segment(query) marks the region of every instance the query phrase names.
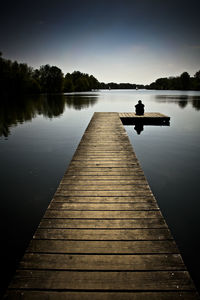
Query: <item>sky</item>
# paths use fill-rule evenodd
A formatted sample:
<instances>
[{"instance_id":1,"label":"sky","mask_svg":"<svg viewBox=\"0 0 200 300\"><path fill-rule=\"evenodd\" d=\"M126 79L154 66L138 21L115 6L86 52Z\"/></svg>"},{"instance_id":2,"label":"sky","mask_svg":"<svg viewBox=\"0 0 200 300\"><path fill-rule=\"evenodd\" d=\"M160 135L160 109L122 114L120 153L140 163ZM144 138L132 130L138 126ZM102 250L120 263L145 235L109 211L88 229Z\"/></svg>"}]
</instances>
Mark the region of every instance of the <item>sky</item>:
<instances>
[{"instance_id":1,"label":"sky","mask_svg":"<svg viewBox=\"0 0 200 300\"><path fill-rule=\"evenodd\" d=\"M34 1L26 0L10 1L1 2L0 19L0 49L4 58L24 62L35 68L47 64L54 65L62 69L64 74L76 70L94 75L101 82L124 82L148 84L161 77L177 76L186 71L192 76L200 69L200 0L121 0L58 0L54 1L46 0Z\"/></svg>"}]
</instances>

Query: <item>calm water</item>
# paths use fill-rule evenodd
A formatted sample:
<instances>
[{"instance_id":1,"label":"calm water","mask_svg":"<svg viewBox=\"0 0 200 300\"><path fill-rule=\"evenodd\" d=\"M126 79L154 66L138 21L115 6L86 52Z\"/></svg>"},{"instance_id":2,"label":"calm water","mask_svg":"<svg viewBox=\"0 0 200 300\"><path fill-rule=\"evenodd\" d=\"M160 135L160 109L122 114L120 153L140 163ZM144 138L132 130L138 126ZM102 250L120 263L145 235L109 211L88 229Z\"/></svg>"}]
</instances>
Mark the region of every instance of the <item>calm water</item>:
<instances>
[{"instance_id":1,"label":"calm water","mask_svg":"<svg viewBox=\"0 0 200 300\"><path fill-rule=\"evenodd\" d=\"M95 92L64 95L32 97L16 99L0 99L0 144L1 220L1 270L4 281L0 281L3 290L6 286L15 269L16 264L23 254L63 175L94 111L105 111L128 112L134 111L134 106L140 98L144 102L146 111L163 113L171 117L170 127L146 126L139 136L132 126L125 126L131 141L159 205L176 241L196 285L200 290L200 262L199 258L200 248L198 240L200 235L200 183L200 92L127 90L116 91L112 90Z\"/></svg>"}]
</instances>

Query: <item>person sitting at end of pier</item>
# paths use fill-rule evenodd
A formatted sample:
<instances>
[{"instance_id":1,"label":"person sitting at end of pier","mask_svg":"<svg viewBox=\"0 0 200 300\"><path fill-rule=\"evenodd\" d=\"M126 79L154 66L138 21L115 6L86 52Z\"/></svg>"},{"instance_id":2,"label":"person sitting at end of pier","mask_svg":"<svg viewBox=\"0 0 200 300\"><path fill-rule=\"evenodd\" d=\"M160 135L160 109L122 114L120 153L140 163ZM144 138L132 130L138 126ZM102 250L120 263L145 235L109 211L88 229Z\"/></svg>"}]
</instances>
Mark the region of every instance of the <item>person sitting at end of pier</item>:
<instances>
[{"instance_id":1,"label":"person sitting at end of pier","mask_svg":"<svg viewBox=\"0 0 200 300\"><path fill-rule=\"evenodd\" d=\"M144 105L140 99L138 102L139 103L135 105L136 113L136 115L144 115Z\"/></svg>"}]
</instances>

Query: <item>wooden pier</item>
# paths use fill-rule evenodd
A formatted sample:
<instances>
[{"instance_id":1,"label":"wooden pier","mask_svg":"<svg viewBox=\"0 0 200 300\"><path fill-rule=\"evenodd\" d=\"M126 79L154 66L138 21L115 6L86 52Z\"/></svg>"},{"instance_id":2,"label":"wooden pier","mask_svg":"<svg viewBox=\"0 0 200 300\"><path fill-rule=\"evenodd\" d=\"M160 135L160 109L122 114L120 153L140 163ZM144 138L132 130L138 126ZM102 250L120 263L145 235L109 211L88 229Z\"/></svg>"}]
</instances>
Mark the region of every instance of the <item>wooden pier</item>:
<instances>
[{"instance_id":1,"label":"wooden pier","mask_svg":"<svg viewBox=\"0 0 200 300\"><path fill-rule=\"evenodd\" d=\"M103 300L118 299L147 300L169 300L179 299L190 300L199 299L192 281L174 241L144 175L120 118L122 114L114 113L95 113L85 132L68 168L27 250L5 295L5 299L21 299L34 300L38 299Z\"/></svg>"},{"instance_id":2,"label":"wooden pier","mask_svg":"<svg viewBox=\"0 0 200 300\"><path fill-rule=\"evenodd\" d=\"M169 126L170 122L170 117L167 116L157 112L153 112L155 113L146 113L143 115L137 115L134 113L119 113L119 116L121 120L124 125L131 125L139 123L141 123L144 125L152 125Z\"/></svg>"}]
</instances>

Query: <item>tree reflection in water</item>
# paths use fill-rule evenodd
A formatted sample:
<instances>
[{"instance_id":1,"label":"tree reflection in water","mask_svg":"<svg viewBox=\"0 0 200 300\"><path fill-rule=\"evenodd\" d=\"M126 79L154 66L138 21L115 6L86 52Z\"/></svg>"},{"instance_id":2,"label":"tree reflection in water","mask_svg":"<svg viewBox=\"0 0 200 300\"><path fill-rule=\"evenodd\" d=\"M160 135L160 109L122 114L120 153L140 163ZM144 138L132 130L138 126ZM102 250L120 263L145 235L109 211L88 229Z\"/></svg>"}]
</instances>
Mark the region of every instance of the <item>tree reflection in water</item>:
<instances>
[{"instance_id":1,"label":"tree reflection in water","mask_svg":"<svg viewBox=\"0 0 200 300\"><path fill-rule=\"evenodd\" d=\"M79 95L73 95L56 94L52 95L38 95L14 97L2 97L0 103L0 136L8 137L10 133L10 128L17 125L31 120L39 115L43 115L44 117L52 119L58 117L63 114L66 107L75 109L80 110L86 108L95 104L97 100L97 96L92 96L88 97L87 95L83 96Z\"/></svg>"},{"instance_id":2,"label":"tree reflection in water","mask_svg":"<svg viewBox=\"0 0 200 300\"><path fill-rule=\"evenodd\" d=\"M157 102L174 103L176 103L181 108L185 108L190 103L195 110L200 110L200 98L199 96L183 95L156 95L156 98Z\"/></svg>"},{"instance_id":3,"label":"tree reflection in water","mask_svg":"<svg viewBox=\"0 0 200 300\"><path fill-rule=\"evenodd\" d=\"M96 103L98 99L98 95L96 94L95 96L95 94L91 96L91 94L77 95L73 95L67 95L66 102L66 106L69 108L75 108L73 109L78 110L85 109L96 104Z\"/></svg>"}]
</instances>

